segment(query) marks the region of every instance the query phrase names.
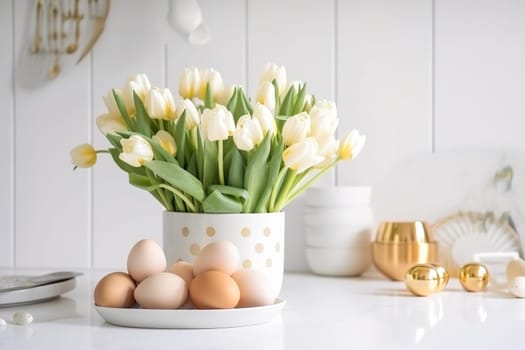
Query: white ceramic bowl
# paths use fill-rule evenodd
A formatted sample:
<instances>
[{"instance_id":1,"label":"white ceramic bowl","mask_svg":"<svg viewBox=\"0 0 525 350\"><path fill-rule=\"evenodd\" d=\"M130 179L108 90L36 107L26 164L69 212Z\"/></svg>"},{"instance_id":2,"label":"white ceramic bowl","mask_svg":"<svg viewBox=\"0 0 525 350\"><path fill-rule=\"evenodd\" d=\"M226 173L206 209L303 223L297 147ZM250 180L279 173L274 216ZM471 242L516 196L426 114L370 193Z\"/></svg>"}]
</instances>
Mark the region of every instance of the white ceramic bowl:
<instances>
[{"instance_id":1,"label":"white ceramic bowl","mask_svg":"<svg viewBox=\"0 0 525 350\"><path fill-rule=\"evenodd\" d=\"M305 231L305 240L307 245L311 247L351 248L354 247L359 248L369 246L372 240L373 232L371 225L362 225L358 226L354 225L328 225L323 227L314 227L306 226Z\"/></svg>"},{"instance_id":2,"label":"white ceramic bowl","mask_svg":"<svg viewBox=\"0 0 525 350\"><path fill-rule=\"evenodd\" d=\"M333 208L306 208L304 211L304 221L307 226L324 226L329 224L332 225L370 225L373 221L373 213L370 207L364 206L359 207Z\"/></svg>"},{"instance_id":3,"label":"white ceramic bowl","mask_svg":"<svg viewBox=\"0 0 525 350\"><path fill-rule=\"evenodd\" d=\"M347 249L331 248L306 247L305 251L308 264L312 272L319 275L336 276L358 276L362 274L371 266L372 258L370 247L366 248L351 248Z\"/></svg>"},{"instance_id":4,"label":"white ceramic bowl","mask_svg":"<svg viewBox=\"0 0 525 350\"><path fill-rule=\"evenodd\" d=\"M372 188L369 186L338 186L334 187L313 187L307 190L305 197L306 197L305 202L307 206L316 207L332 207L369 205L371 198L371 194Z\"/></svg>"}]
</instances>

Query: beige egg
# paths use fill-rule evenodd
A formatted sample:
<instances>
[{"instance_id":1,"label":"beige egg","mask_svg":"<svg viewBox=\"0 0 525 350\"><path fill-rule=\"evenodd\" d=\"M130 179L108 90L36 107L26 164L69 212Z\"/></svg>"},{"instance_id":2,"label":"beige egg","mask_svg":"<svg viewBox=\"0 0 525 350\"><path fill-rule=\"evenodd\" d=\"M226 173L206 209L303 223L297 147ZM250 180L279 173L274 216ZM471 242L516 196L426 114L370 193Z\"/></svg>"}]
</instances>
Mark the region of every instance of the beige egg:
<instances>
[{"instance_id":1,"label":"beige egg","mask_svg":"<svg viewBox=\"0 0 525 350\"><path fill-rule=\"evenodd\" d=\"M114 272L105 276L98 282L94 291L94 299L95 305L106 307L123 308L132 306L135 302L134 295L135 287L135 283L131 277L127 273L121 272Z\"/></svg>"},{"instance_id":2,"label":"beige egg","mask_svg":"<svg viewBox=\"0 0 525 350\"><path fill-rule=\"evenodd\" d=\"M273 304L275 301L275 296L272 292L272 285L268 275L264 272L259 270L243 269L244 270L239 270L233 273L232 277L239 287L240 293L240 300L236 307L251 307L269 305Z\"/></svg>"},{"instance_id":3,"label":"beige egg","mask_svg":"<svg viewBox=\"0 0 525 350\"><path fill-rule=\"evenodd\" d=\"M191 282L189 292L192 303L197 307L203 309L223 309L234 308L238 304L240 297L240 292L237 283L226 273L218 271L206 271L197 275Z\"/></svg>"},{"instance_id":4,"label":"beige egg","mask_svg":"<svg viewBox=\"0 0 525 350\"><path fill-rule=\"evenodd\" d=\"M127 263L127 271L136 282L141 282L147 277L153 274L167 270L166 269L166 264L167 264L165 255L161 247L154 241L150 239L145 239L136 243L131 250L128 256Z\"/></svg>"},{"instance_id":5,"label":"beige egg","mask_svg":"<svg viewBox=\"0 0 525 350\"><path fill-rule=\"evenodd\" d=\"M185 281L178 275L168 272L161 272L149 276L140 283L135 290L134 296L138 304L142 307L148 309L174 309L178 308L185 303L188 293Z\"/></svg>"},{"instance_id":6,"label":"beige egg","mask_svg":"<svg viewBox=\"0 0 525 350\"><path fill-rule=\"evenodd\" d=\"M230 275L234 273L238 269L239 259L239 252L237 247L232 242L221 240L219 241L215 241L208 244L199 252L193 264L194 275L196 276L201 273L207 271L220 271Z\"/></svg>"},{"instance_id":7,"label":"beige egg","mask_svg":"<svg viewBox=\"0 0 525 350\"><path fill-rule=\"evenodd\" d=\"M512 260L507 264L506 271L507 281L509 282L520 276L525 276L525 261L520 259L514 259L516 260Z\"/></svg>"},{"instance_id":8,"label":"beige egg","mask_svg":"<svg viewBox=\"0 0 525 350\"><path fill-rule=\"evenodd\" d=\"M168 268L168 272L174 273L184 279L188 288L190 284L192 279L194 278L193 271L193 266L189 263L185 261L177 261Z\"/></svg>"}]
</instances>

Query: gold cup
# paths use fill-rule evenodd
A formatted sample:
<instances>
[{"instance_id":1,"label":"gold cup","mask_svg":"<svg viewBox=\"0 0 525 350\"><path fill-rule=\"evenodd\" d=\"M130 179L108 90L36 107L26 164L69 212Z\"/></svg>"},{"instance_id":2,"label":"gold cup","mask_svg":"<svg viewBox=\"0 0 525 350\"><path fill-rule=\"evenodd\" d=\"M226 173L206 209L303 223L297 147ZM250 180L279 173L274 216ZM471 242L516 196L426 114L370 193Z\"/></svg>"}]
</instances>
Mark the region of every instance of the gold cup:
<instances>
[{"instance_id":1,"label":"gold cup","mask_svg":"<svg viewBox=\"0 0 525 350\"><path fill-rule=\"evenodd\" d=\"M383 222L379 227L376 234L376 238L372 245L373 262L377 269L386 276L394 280L401 281L405 279L405 275L409 268L417 264L432 263L438 263L438 242L432 241L430 229L427 223L420 221L411 221L407 222Z\"/></svg>"}]
</instances>

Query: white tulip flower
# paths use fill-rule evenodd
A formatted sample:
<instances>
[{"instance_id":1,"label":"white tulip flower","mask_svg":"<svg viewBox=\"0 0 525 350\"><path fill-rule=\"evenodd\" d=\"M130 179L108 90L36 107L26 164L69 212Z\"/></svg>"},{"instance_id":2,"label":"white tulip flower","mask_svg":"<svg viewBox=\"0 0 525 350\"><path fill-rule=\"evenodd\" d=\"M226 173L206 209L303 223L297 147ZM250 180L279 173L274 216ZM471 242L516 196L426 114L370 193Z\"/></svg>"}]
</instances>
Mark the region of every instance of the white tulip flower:
<instances>
[{"instance_id":1,"label":"white tulip flower","mask_svg":"<svg viewBox=\"0 0 525 350\"><path fill-rule=\"evenodd\" d=\"M337 109L335 103L331 101L324 100L320 100L313 106L310 112L311 122L311 136L315 137L320 144L325 142L334 136L336 130L340 119L337 118Z\"/></svg>"},{"instance_id":2,"label":"white tulip flower","mask_svg":"<svg viewBox=\"0 0 525 350\"><path fill-rule=\"evenodd\" d=\"M120 116L121 114L113 94L113 90L122 100L123 93L122 90L118 89L113 89L108 92L106 96L103 96L103 100L109 114L110 115L115 115Z\"/></svg>"},{"instance_id":3,"label":"white tulip flower","mask_svg":"<svg viewBox=\"0 0 525 350\"><path fill-rule=\"evenodd\" d=\"M153 87L149 92L146 97L145 106L147 112L151 119L156 119L173 120L175 117L176 108L172 93L168 88L161 88Z\"/></svg>"},{"instance_id":4,"label":"white tulip flower","mask_svg":"<svg viewBox=\"0 0 525 350\"><path fill-rule=\"evenodd\" d=\"M119 115L108 114L104 114L99 116L96 120L96 124L100 132L104 135L111 133L128 130L125 122L123 118Z\"/></svg>"},{"instance_id":5,"label":"white tulip flower","mask_svg":"<svg viewBox=\"0 0 525 350\"><path fill-rule=\"evenodd\" d=\"M135 112L135 107L133 93L134 92L137 94L143 103L145 102L147 94L148 94L151 88L150 82L146 74L139 74L130 77L124 89L122 97L127 110L130 114Z\"/></svg>"},{"instance_id":6,"label":"white tulip flower","mask_svg":"<svg viewBox=\"0 0 525 350\"><path fill-rule=\"evenodd\" d=\"M174 156L176 155L177 148L176 145L175 140L171 134L164 130L160 130L153 136L153 140L156 142L164 149L170 154Z\"/></svg>"},{"instance_id":7,"label":"white tulip flower","mask_svg":"<svg viewBox=\"0 0 525 350\"><path fill-rule=\"evenodd\" d=\"M340 146L338 152L340 159L354 159L361 151L365 144L366 140L366 136L360 134L358 130L354 129L345 137Z\"/></svg>"},{"instance_id":8,"label":"white tulip flower","mask_svg":"<svg viewBox=\"0 0 525 350\"><path fill-rule=\"evenodd\" d=\"M305 94L304 103L304 108L303 106L304 111L305 111L309 113L312 107L313 103L313 96L310 94Z\"/></svg>"},{"instance_id":9,"label":"white tulip flower","mask_svg":"<svg viewBox=\"0 0 525 350\"><path fill-rule=\"evenodd\" d=\"M183 98L187 99L191 99L198 96L200 91L201 85L201 78L199 69L195 67L191 67L185 69L180 78L179 83L179 93Z\"/></svg>"},{"instance_id":10,"label":"white tulip flower","mask_svg":"<svg viewBox=\"0 0 525 350\"><path fill-rule=\"evenodd\" d=\"M311 120L309 115L305 111L295 115L288 118L285 123L282 130L283 141L286 146L298 143L302 141L309 135L311 128Z\"/></svg>"},{"instance_id":11,"label":"white tulip flower","mask_svg":"<svg viewBox=\"0 0 525 350\"><path fill-rule=\"evenodd\" d=\"M153 159L153 151L151 146L148 141L141 136L137 135L133 135L126 139L121 139L120 142L122 146L123 152L119 153L119 158L126 163L134 167L141 167L145 162Z\"/></svg>"},{"instance_id":12,"label":"white tulip flower","mask_svg":"<svg viewBox=\"0 0 525 350\"><path fill-rule=\"evenodd\" d=\"M274 112L276 107L275 92L275 88L271 82L264 81L260 83L257 95L256 101L266 106L270 111Z\"/></svg>"},{"instance_id":13,"label":"white tulip flower","mask_svg":"<svg viewBox=\"0 0 525 350\"><path fill-rule=\"evenodd\" d=\"M212 141L226 140L230 136L232 135L235 130L235 124L232 113L224 106L217 104L215 108L211 109L205 109L202 114L201 119L201 126L203 134L207 140Z\"/></svg>"},{"instance_id":14,"label":"white tulip flower","mask_svg":"<svg viewBox=\"0 0 525 350\"><path fill-rule=\"evenodd\" d=\"M210 90L211 88L212 97L214 101L218 101L222 96L224 92L224 86L222 78L219 72L215 71L215 70L211 68L209 69L205 69L200 72L201 80L201 84L198 98L205 99L206 89L209 83Z\"/></svg>"},{"instance_id":15,"label":"white tulip flower","mask_svg":"<svg viewBox=\"0 0 525 350\"><path fill-rule=\"evenodd\" d=\"M286 88L287 80L286 74L286 70L284 66L279 66L274 63L269 62L271 63L267 63L261 75L260 82L267 82L271 83L275 78L279 90L279 94L283 94Z\"/></svg>"},{"instance_id":16,"label":"white tulip flower","mask_svg":"<svg viewBox=\"0 0 525 350\"><path fill-rule=\"evenodd\" d=\"M234 92L237 87L236 85L229 85L224 87L220 96L217 96L216 102L223 105L227 105L230 100L232 97Z\"/></svg>"},{"instance_id":17,"label":"white tulip flower","mask_svg":"<svg viewBox=\"0 0 525 350\"><path fill-rule=\"evenodd\" d=\"M323 168L332 164L336 159L338 155L339 145L339 141L333 136L322 143L319 143L319 154L325 159L314 167L318 168Z\"/></svg>"},{"instance_id":18,"label":"white tulip flower","mask_svg":"<svg viewBox=\"0 0 525 350\"><path fill-rule=\"evenodd\" d=\"M276 124L275 119L271 111L265 105L260 103L256 103L253 109L253 118L258 120L264 134L268 133L274 133L276 130Z\"/></svg>"},{"instance_id":19,"label":"white tulip flower","mask_svg":"<svg viewBox=\"0 0 525 350\"><path fill-rule=\"evenodd\" d=\"M76 167L87 168L92 167L96 163L97 157L96 151L91 144L83 144L75 147L70 151L71 163Z\"/></svg>"},{"instance_id":20,"label":"white tulip flower","mask_svg":"<svg viewBox=\"0 0 525 350\"><path fill-rule=\"evenodd\" d=\"M185 116L186 120L185 125L186 129L190 130L194 128L200 124L200 116L198 111L194 103L189 99L185 99L180 101L177 108L176 115L176 119L180 118L184 111L186 112Z\"/></svg>"},{"instance_id":21,"label":"white tulip flower","mask_svg":"<svg viewBox=\"0 0 525 350\"><path fill-rule=\"evenodd\" d=\"M250 117L249 115L245 115L240 117L237 123L237 127L233 134L233 138L234 142L238 149L246 151L250 151L257 145L261 142L264 136L263 131L259 122L258 119Z\"/></svg>"},{"instance_id":22,"label":"white tulip flower","mask_svg":"<svg viewBox=\"0 0 525 350\"><path fill-rule=\"evenodd\" d=\"M282 158L286 166L291 169L296 171L299 174L316 165L324 160L324 157L319 154L319 147L317 142L314 137L309 137L297 143L296 143L285 149L283 153Z\"/></svg>"}]
</instances>

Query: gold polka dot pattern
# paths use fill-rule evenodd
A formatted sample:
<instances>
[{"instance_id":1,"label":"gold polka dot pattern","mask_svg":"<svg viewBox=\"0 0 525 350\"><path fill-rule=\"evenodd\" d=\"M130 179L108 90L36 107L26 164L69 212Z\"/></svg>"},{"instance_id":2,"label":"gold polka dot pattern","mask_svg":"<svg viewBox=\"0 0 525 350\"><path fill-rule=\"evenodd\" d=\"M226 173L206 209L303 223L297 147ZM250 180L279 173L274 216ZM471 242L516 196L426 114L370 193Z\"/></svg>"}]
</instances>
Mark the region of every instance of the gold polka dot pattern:
<instances>
[{"instance_id":1,"label":"gold polka dot pattern","mask_svg":"<svg viewBox=\"0 0 525 350\"><path fill-rule=\"evenodd\" d=\"M207 227L206 231L206 235L209 237L213 237L216 233L216 231L214 227Z\"/></svg>"},{"instance_id":2,"label":"gold polka dot pattern","mask_svg":"<svg viewBox=\"0 0 525 350\"><path fill-rule=\"evenodd\" d=\"M264 230L264 236L269 237L271 234L271 229L269 227L265 227Z\"/></svg>"},{"instance_id":3,"label":"gold polka dot pattern","mask_svg":"<svg viewBox=\"0 0 525 350\"><path fill-rule=\"evenodd\" d=\"M190 247L190 252L193 256L197 256L198 255L200 251L200 247L199 245L194 243Z\"/></svg>"},{"instance_id":4,"label":"gold polka dot pattern","mask_svg":"<svg viewBox=\"0 0 525 350\"><path fill-rule=\"evenodd\" d=\"M185 237L188 237L190 233L190 232L189 228L185 226L184 228L183 226L181 233L182 231L182 235Z\"/></svg>"},{"instance_id":5,"label":"gold polka dot pattern","mask_svg":"<svg viewBox=\"0 0 525 350\"><path fill-rule=\"evenodd\" d=\"M251 260L247 259L245 261L244 259L242 266L243 264L243 268L248 269L250 269L252 267L252 263Z\"/></svg>"},{"instance_id":6,"label":"gold polka dot pattern","mask_svg":"<svg viewBox=\"0 0 525 350\"><path fill-rule=\"evenodd\" d=\"M254 249L256 253L262 253L264 250L264 245L261 243L257 243L256 245L255 243Z\"/></svg>"},{"instance_id":7,"label":"gold polka dot pattern","mask_svg":"<svg viewBox=\"0 0 525 350\"><path fill-rule=\"evenodd\" d=\"M245 227L243 228L242 228L241 232L241 236L246 237L248 237L250 234L250 229L246 227Z\"/></svg>"}]
</instances>

